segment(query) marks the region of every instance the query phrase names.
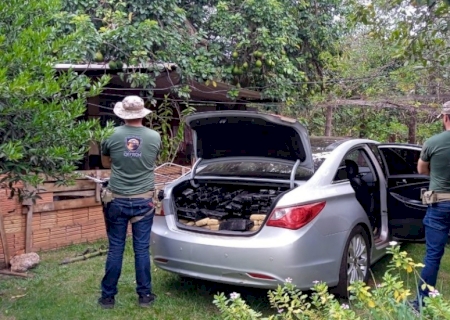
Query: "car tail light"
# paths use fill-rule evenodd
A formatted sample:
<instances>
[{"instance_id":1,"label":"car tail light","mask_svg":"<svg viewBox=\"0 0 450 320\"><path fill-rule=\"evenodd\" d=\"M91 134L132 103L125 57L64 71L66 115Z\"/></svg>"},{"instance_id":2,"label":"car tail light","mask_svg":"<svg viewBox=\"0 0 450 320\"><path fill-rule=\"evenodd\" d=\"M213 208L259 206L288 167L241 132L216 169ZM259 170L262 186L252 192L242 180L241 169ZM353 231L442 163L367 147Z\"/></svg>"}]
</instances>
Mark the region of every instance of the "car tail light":
<instances>
[{"instance_id":1,"label":"car tail light","mask_svg":"<svg viewBox=\"0 0 450 320\"><path fill-rule=\"evenodd\" d=\"M291 207L277 208L272 212L267 223L267 226L277 227L290 229L295 230L300 228L307 224L315 218L322 210L325 206L326 202L320 202L318 203L314 203L298 206Z\"/></svg>"},{"instance_id":2,"label":"car tail light","mask_svg":"<svg viewBox=\"0 0 450 320\"><path fill-rule=\"evenodd\" d=\"M264 274L254 273L247 273L250 277L255 278L257 278L267 280L276 280L272 277Z\"/></svg>"}]
</instances>

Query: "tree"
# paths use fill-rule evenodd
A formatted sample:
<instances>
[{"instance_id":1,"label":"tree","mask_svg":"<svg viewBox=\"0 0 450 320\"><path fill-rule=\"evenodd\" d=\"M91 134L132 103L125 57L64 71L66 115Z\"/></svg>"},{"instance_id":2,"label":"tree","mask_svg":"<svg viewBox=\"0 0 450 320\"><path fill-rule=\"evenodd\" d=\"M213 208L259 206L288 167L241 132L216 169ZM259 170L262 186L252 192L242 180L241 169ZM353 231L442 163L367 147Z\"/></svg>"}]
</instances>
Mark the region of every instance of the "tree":
<instances>
[{"instance_id":1,"label":"tree","mask_svg":"<svg viewBox=\"0 0 450 320\"><path fill-rule=\"evenodd\" d=\"M21 182L35 187L44 181L44 176L50 176L62 181L70 181L77 164L87 152L91 140L100 140L109 133L110 126L102 130L96 120L83 120L87 97L97 95L109 78L103 76L98 83L93 83L86 77L70 72L57 74L52 65L61 58L60 53L66 48L73 46L74 36L61 37L56 31L52 17L61 10L58 0L31 0L24 2L20 0L1 1L0 8L0 90L0 175L2 184L11 189L13 194L18 190L20 196L32 196L23 192L17 183Z\"/></svg>"},{"instance_id":2,"label":"tree","mask_svg":"<svg viewBox=\"0 0 450 320\"><path fill-rule=\"evenodd\" d=\"M218 81L223 81L234 85L261 91L265 99L285 102L289 107L308 102L307 98L310 93L322 89L315 82L321 79L323 70L322 51L335 55L334 42L340 30L339 20L333 19L343 13L339 0L294 1L290 0L231 0L227 1L207 0L198 1L178 0L148 1L138 0L106 1L88 0L81 1L64 0L65 8L72 22L68 26L66 14L61 14L59 25L63 33L82 29L84 36L79 38L77 46L66 49L66 62L73 62L98 61L119 61L130 65L147 64L154 62L174 62L180 66L185 83L189 80L205 81L213 86ZM150 89L154 86L150 73L131 72L123 76L134 86L141 86ZM178 88L184 96L188 93L184 88ZM236 94L236 89L227 93L232 97Z\"/></svg>"},{"instance_id":3,"label":"tree","mask_svg":"<svg viewBox=\"0 0 450 320\"><path fill-rule=\"evenodd\" d=\"M305 122L310 122L311 131L318 134L350 135L371 138L383 141L400 141L421 142L433 132L437 132L441 129L439 124L432 124L437 107L446 99L450 98L447 94L450 84L447 67L440 62L424 62L423 58L430 55L434 47L422 48L420 52L404 46L402 37L408 35L408 45L417 40L416 46L420 41L415 38L424 35L415 32L422 29L432 29L437 27L425 24L426 11L435 9L420 7L414 9L408 1L393 1L375 0L371 2L363 1L348 2L349 9L345 19L350 24L339 40L341 54L337 56L326 56L324 71L324 81L327 89L313 97L316 106L314 116L310 113L302 117ZM442 3L438 3L436 8L440 8L439 14L449 10Z\"/></svg>"}]
</instances>

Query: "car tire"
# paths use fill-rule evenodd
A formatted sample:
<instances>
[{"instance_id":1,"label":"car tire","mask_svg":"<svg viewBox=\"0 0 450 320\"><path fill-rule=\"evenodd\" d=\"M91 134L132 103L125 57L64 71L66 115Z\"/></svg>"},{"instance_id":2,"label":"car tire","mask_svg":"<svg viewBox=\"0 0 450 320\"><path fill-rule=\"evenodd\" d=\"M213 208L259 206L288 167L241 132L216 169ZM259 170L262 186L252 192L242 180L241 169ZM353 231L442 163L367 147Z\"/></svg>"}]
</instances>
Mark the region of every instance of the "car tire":
<instances>
[{"instance_id":1,"label":"car tire","mask_svg":"<svg viewBox=\"0 0 450 320\"><path fill-rule=\"evenodd\" d=\"M367 284L370 274L370 268L371 264L370 261L371 251L369 239L367 232L362 226L358 225L351 232L348 238L343 254L340 267L339 276L339 282L332 292L334 294L339 298L344 299L348 299L349 296L348 287L350 283L356 280L361 280Z\"/></svg>"}]
</instances>

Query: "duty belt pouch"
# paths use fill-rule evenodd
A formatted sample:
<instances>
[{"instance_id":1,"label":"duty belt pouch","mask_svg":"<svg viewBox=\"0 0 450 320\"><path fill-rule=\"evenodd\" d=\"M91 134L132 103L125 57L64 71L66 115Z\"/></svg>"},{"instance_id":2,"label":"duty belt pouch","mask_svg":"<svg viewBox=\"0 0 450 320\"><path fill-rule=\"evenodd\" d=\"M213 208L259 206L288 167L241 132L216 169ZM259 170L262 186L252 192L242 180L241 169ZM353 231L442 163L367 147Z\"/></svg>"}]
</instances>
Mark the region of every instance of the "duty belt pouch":
<instances>
[{"instance_id":1,"label":"duty belt pouch","mask_svg":"<svg viewBox=\"0 0 450 320\"><path fill-rule=\"evenodd\" d=\"M437 195L434 191L423 191L423 188L422 191L422 203L425 204L432 204L438 202Z\"/></svg>"},{"instance_id":2,"label":"duty belt pouch","mask_svg":"<svg viewBox=\"0 0 450 320\"><path fill-rule=\"evenodd\" d=\"M104 214L106 215L109 205L113 199L113 195L111 191L107 188L103 188L101 194L101 200Z\"/></svg>"}]
</instances>

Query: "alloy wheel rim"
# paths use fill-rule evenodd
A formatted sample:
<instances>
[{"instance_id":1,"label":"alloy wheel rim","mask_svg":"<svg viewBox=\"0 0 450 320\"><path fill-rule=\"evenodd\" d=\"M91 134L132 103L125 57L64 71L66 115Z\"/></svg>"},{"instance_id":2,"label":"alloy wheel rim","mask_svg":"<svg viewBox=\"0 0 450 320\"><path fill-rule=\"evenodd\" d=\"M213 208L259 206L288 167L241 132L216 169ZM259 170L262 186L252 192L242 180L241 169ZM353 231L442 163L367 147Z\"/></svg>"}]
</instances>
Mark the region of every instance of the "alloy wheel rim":
<instances>
[{"instance_id":1,"label":"alloy wheel rim","mask_svg":"<svg viewBox=\"0 0 450 320\"><path fill-rule=\"evenodd\" d=\"M348 268L347 275L347 279L348 285L356 281L364 281L365 278L368 271L368 252L366 244L362 235L358 234L353 237L349 243L347 259L347 264Z\"/></svg>"}]
</instances>

